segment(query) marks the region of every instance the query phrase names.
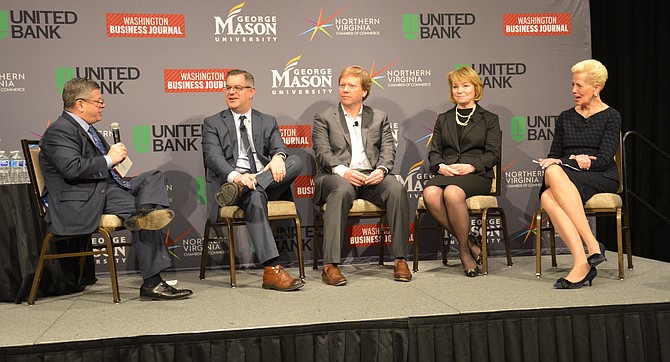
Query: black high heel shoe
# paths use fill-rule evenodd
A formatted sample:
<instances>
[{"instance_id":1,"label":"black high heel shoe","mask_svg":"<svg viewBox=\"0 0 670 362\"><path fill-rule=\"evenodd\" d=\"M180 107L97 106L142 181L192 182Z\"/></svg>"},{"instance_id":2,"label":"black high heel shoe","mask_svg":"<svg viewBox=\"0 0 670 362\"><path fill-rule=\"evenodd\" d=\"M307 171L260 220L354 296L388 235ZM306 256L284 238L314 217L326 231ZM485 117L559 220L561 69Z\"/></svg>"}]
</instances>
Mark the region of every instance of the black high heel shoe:
<instances>
[{"instance_id":1,"label":"black high heel shoe","mask_svg":"<svg viewBox=\"0 0 670 362\"><path fill-rule=\"evenodd\" d=\"M581 288L584 284L588 282L591 287L593 279L597 276L597 269L593 266L592 266L586 276L581 281L573 283L566 279L561 277L562 278L557 279L556 283L554 284L554 288L559 289L576 289Z\"/></svg>"},{"instance_id":2,"label":"black high heel shoe","mask_svg":"<svg viewBox=\"0 0 670 362\"><path fill-rule=\"evenodd\" d=\"M475 268L471 268L463 271L467 277L475 277L480 274L480 270L478 266L475 266Z\"/></svg>"},{"instance_id":3,"label":"black high heel shoe","mask_svg":"<svg viewBox=\"0 0 670 362\"><path fill-rule=\"evenodd\" d=\"M591 255L587 258L587 261L590 265L594 267L598 265L607 260L605 256L605 245L599 242L600 253L595 253Z\"/></svg>"},{"instance_id":4,"label":"black high heel shoe","mask_svg":"<svg viewBox=\"0 0 670 362\"><path fill-rule=\"evenodd\" d=\"M478 255L472 255L477 265L481 266L483 261L482 252L483 252L481 239L476 238L474 235L470 234L468 236L468 243L470 248L473 244L474 245L478 247L480 251Z\"/></svg>"}]
</instances>

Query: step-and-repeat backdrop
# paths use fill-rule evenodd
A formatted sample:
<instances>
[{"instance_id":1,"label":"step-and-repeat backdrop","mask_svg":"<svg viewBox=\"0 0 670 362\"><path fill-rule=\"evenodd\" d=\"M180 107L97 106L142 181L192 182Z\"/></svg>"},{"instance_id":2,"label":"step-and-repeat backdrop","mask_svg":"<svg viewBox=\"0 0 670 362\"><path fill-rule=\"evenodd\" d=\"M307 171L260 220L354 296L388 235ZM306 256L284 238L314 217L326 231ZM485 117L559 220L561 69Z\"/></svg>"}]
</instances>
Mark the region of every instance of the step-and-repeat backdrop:
<instances>
[{"instance_id":1,"label":"step-and-repeat backdrop","mask_svg":"<svg viewBox=\"0 0 670 362\"><path fill-rule=\"evenodd\" d=\"M498 200L506 212L514 256L534 254L533 215L539 204L538 192L543 172L531 161L548 153L555 120L561 111L572 106L570 66L590 56L589 1L525 0L510 2L436 0L415 2L397 0L345 1L202 0L187 2L143 2L124 0L105 2L58 1L2 1L0 7L0 60L1 150L19 149L21 138L37 139L62 110L62 85L72 77L88 77L100 83L106 104L102 121L96 126L111 141L110 122L120 123L122 138L134 163L130 174L160 168L169 178L168 192L176 217L167 229L165 241L173 255L175 268L187 269L199 266L206 211L201 140L203 119L226 108L223 91L225 75L228 69L243 68L254 74L257 89L253 107L277 117L286 146L305 161L305 169L294 185L294 196L301 218L306 260L311 260L313 245L313 176L315 167L310 131L315 113L337 103L339 70L354 63L367 69L374 79L367 105L387 111L398 148L394 172L407 189L412 213L429 174L425 165L428 142L437 114L451 108L446 73L464 63L473 66L486 84L481 106L499 115L503 132L502 195ZM356 262L375 257L380 239L372 219L353 222L343 250L344 262ZM436 258L442 234L424 227L435 225L428 216L421 223L421 259ZM283 261L291 265L297 261L296 241L291 237L276 237ZM244 228L239 228L239 264L252 266L255 260ZM114 256L121 270L136 270L132 248L118 248ZM227 264L225 241L211 243L212 264ZM499 233L491 235L493 256L504 250ZM129 232L116 234L119 242L130 238ZM103 256L96 261L104 272L107 259ZM480 232L476 220L472 219L472 232ZM293 226L279 223L282 232Z\"/></svg>"}]
</instances>

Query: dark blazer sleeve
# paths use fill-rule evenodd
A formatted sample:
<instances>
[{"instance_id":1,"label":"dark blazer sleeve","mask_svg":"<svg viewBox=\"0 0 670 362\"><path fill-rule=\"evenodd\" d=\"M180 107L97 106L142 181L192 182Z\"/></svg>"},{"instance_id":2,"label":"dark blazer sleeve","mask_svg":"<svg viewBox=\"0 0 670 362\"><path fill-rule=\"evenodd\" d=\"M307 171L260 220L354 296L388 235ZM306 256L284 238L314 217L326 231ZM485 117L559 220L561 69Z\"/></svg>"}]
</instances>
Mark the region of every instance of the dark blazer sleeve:
<instances>
[{"instance_id":1,"label":"dark blazer sleeve","mask_svg":"<svg viewBox=\"0 0 670 362\"><path fill-rule=\"evenodd\" d=\"M219 179L225 182L229 174L235 170L235 161L237 157L236 142L236 134L232 134L229 129L223 122L223 111L221 113L205 118L203 125L203 131L202 142L204 161L209 172L213 172Z\"/></svg>"},{"instance_id":2,"label":"dark blazer sleeve","mask_svg":"<svg viewBox=\"0 0 670 362\"><path fill-rule=\"evenodd\" d=\"M269 162L272 157L278 153L282 153L288 156L288 150L281 136L278 123L276 117L258 112L256 112L260 115L262 122L262 131L263 135L262 139L263 145L263 152L260 153L266 159L261 159L261 162L265 165Z\"/></svg>"},{"instance_id":3,"label":"dark blazer sleeve","mask_svg":"<svg viewBox=\"0 0 670 362\"><path fill-rule=\"evenodd\" d=\"M385 167L390 172L393 170L396 150L395 147L395 143L388 119L387 114L378 110L374 110L374 118L380 119L380 131L381 137L377 137L375 136L369 137L368 142L375 142L375 151L378 150L378 156L377 161L371 160L373 169L381 166ZM377 124L376 120L373 124Z\"/></svg>"},{"instance_id":4,"label":"dark blazer sleeve","mask_svg":"<svg viewBox=\"0 0 670 362\"><path fill-rule=\"evenodd\" d=\"M341 144L340 153L346 152L346 144L343 135L336 134L337 130L336 120L333 115L333 108L331 108L315 115L312 130L312 140L316 163L320 169L327 173L332 173L332 169L336 166L341 164L348 165L348 161L343 161L342 158L351 158L351 154L336 155L331 141Z\"/></svg>"}]
</instances>

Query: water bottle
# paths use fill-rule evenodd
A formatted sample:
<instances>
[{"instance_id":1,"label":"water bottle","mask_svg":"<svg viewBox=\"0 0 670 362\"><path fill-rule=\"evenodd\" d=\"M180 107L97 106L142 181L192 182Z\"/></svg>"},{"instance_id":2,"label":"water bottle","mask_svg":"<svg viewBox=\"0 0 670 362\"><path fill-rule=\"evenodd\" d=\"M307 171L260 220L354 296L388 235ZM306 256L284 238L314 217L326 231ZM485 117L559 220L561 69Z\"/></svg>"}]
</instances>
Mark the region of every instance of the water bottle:
<instances>
[{"instance_id":1,"label":"water bottle","mask_svg":"<svg viewBox=\"0 0 670 362\"><path fill-rule=\"evenodd\" d=\"M16 184L27 183L28 176L27 175L27 168L25 159L23 157L21 152L17 150L10 151L10 183Z\"/></svg>"},{"instance_id":2,"label":"water bottle","mask_svg":"<svg viewBox=\"0 0 670 362\"><path fill-rule=\"evenodd\" d=\"M10 184L10 162L8 156L7 156L5 151L0 151L0 184Z\"/></svg>"}]
</instances>

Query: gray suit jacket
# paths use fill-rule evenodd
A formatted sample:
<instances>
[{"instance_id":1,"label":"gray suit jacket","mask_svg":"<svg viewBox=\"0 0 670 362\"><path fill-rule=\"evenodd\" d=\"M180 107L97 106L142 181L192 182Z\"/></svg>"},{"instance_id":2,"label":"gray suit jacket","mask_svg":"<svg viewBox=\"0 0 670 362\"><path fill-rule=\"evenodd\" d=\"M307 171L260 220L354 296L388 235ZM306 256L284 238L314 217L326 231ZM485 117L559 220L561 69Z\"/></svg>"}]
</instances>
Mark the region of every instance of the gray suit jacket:
<instances>
[{"instance_id":1,"label":"gray suit jacket","mask_svg":"<svg viewBox=\"0 0 670 362\"><path fill-rule=\"evenodd\" d=\"M428 155L431 171L436 174L440 163L446 164L461 163L471 164L476 167L475 174L492 179L493 175L492 169L500 161L501 145L501 131L498 116L478 105L476 110L468 124L462 132L460 141L458 137L457 125L455 121L455 107L448 111L439 115L435 124Z\"/></svg>"},{"instance_id":2,"label":"gray suit jacket","mask_svg":"<svg viewBox=\"0 0 670 362\"><path fill-rule=\"evenodd\" d=\"M315 200L319 200L321 185L324 176L332 173L332 169L339 164L349 166L351 159L351 139L342 108L339 104L315 115L312 133L313 147L318 171L314 178L315 186ZM386 113L382 111L363 105L361 131L365 153L373 168L381 166L386 167L390 173L394 167L395 149L394 140Z\"/></svg>"},{"instance_id":3,"label":"gray suit jacket","mask_svg":"<svg viewBox=\"0 0 670 362\"><path fill-rule=\"evenodd\" d=\"M210 221L216 221L218 206L214 195L219 191L222 184L226 182L229 174L235 170L238 156L238 142L235 122L231 111L227 109L204 119L202 143L204 162L207 169L207 186L208 212ZM251 117L253 142L260 162L265 166L275 154L280 153L288 154L288 151L281 137L278 124L275 117L252 109Z\"/></svg>"},{"instance_id":4,"label":"gray suit jacket","mask_svg":"<svg viewBox=\"0 0 670 362\"><path fill-rule=\"evenodd\" d=\"M110 177L105 159L88 135L76 121L64 111L61 116L46 129L40 141L41 150L39 159L40 165L47 187L49 205L46 217L50 232L60 235L75 235L92 233L97 229L105 203L105 191L107 182ZM100 138L108 149L109 146L101 134Z\"/></svg>"}]
</instances>

